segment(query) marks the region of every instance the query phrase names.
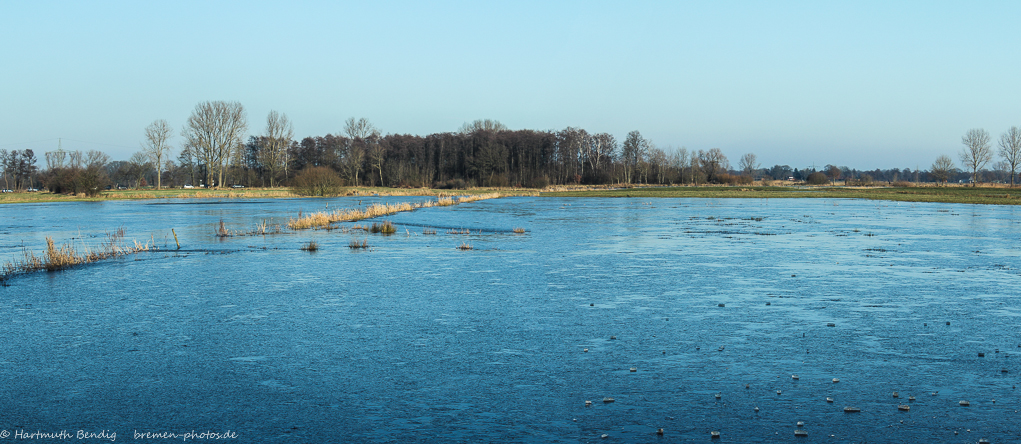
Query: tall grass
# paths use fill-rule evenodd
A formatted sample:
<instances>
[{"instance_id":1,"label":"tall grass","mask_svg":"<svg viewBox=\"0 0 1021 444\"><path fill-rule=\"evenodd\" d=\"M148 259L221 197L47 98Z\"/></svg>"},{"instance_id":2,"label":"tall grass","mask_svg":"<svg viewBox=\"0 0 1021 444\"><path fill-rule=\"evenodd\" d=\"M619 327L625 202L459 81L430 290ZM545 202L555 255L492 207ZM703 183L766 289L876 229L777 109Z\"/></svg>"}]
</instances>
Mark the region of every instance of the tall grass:
<instances>
[{"instance_id":1,"label":"tall grass","mask_svg":"<svg viewBox=\"0 0 1021 444\"><path fill-rule=\"evenodd\" d=\"M313 252L320 250L319 249L318 245L315 240L310 240L310 241L304 244L300 247L300 250L304 251Z\"/></svg>"},{"instance_id":2,"label":"tall grass","mask_svg":"<svg viewBox=\"0 0 1021 444\"><path fill-rule=\"evenodd\" d=\"M132 245L124 245L124 232L122 228L112 233L108 233L105 241L95 250L83 244L83 252L79 252L70 242L57 246L52 237L46 237L46 248L41 256L36 256L32 251L24 250L22 259L5 262L0 270L0 283L17 274L41 271L56 271L76 266L144 251L149 251L156 248L149 243L142 244L134 240Z\"/></svg>"},{"instance_id":3,"label":"tall grass","mask_svg":"<svg viewBox=\"0 0 1021 444\"><path fill-rule=\"evenodd\" d=\"M437 200L418 203L410 203L406 202L393 204L385 203L374 203L363 210L355 209L341 209L330 212L321 211L305 215L299 214L298 219L289 219L288 227L293 230L316 228L323 228L338 222L352 222L371 218L375 218L403 212L407 212L434 206L444 206L472 202L480 200L500 197L500 193L491 193L489 194L482 194L461 196L457 198L442 197Z\"/></svg>"},{"instance_id":4,"label":"tall grass","mask_svg":"<svg viewBox=\"0 0 1021 444\"><path fill-rule=\"evenodd\" d=\"M360 243L357 239L352 239L349 244L349 248L354 249L368 249L369 247L367 240L362 240Z\"/></svg>"}]
</instances>

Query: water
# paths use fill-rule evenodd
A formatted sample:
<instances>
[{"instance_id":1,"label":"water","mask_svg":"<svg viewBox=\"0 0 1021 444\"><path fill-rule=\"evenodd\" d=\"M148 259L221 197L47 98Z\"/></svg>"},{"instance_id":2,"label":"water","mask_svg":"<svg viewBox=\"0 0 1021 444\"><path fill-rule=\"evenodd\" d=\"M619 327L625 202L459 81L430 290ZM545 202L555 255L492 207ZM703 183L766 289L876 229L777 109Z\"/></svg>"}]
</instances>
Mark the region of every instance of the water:
<instances>
[{"instance_id":1,"label":"water","mask_svg":"<svg viewBox=\"0 0 1021 444\"><path fill-rule=\"evenodd\" d=\"M213 231L221 218L231 230L252 230L257 223L281 224L301 211L352 207L402 198L346 198L319 200L110 202L13 205L0 207L0 260L15 258L24 247L40 251L47 236L96 246L107 232L123 226L129 239L152 242L163 249L66 271L17 277L0 292L0 429L114 431L122 441L139 432L236 431L239 442L704 442L717 430L723 442L796 442L795 423L804 421L809 440L844 442L1021 441L1021 399L1016 388L1021 370L1021 304L1017 298L1021 265L1021 208L1007 207L817 199L759 200L505 198L393 215L399 234L387 236L320 231L216 239ZM351 239L368 239L370 251L352 251L346 246ZM298 248L313 238L321 249L312 255ZM450 229L470 229L471 235L446 234ZM474 246L470 252L456 249L464 241ZM177 252L170 229L182 240Z\"/></svg>"}]
</instances>

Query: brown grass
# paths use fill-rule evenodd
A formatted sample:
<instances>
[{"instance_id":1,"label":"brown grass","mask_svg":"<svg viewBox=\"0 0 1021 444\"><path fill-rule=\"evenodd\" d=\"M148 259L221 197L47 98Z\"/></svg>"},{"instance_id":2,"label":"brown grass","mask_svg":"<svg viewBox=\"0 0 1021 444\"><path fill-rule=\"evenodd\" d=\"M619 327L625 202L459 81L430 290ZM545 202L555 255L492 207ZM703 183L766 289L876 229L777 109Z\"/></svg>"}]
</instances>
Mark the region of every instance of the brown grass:
<instances>
[{"instance_id":1,"label":"brown grass","mask_svg":"<svg viewBox=\"0 0 1021 444\"><path fill-rule=\"evenodd\" d=\"M457 248L462 251L471 250L473 249L473 247L470 243L464 242L462 242Z\"/></svg>"},{"instance_id":2,"label":"brown grass","mask_svg":"<svg viewBox=\"0 0 1021 444\"><path fill-rule=\"evenodd\" d=\"M289 219L288 227L293 230L328 227L331 223L342 222L352 222L365 219L381 217L402 212L407 212L422 208L426 208L434 206L444 206L472 202L485 199L497 198L502 196L498 193L461 196L457 199L446 197L442 197L436 201L429 201L421 203L411 203L381 204L377 203L370 205L363 210L355 209L342 209L329 212L320 211L306 215L299 214L297 219Z\"/></svg>"},{"instance_id":3,"label":"brown grass","mask_svg":"<svg viewBox=\"0 0 1021 444\"><path fill-rule=\"evenodd\" d=\"M523 234L527 231L524 228L520 227L515 227L513 230L514 233L519 234Z\"/></svg>"},{"instance_id":4,"label":"brown grass","mask_svg":"<svg viewBox=\"0 0 1021 444\"><path fill-rule=\"evenodd\" d=\"M357 239L352 239L349 244L349 248L354 249L368 249L369 247L367 240L363 239L360 243Z\"/></svg>"},{"instance_id":5,"label":"brown grass","mask_svg":"<svg viewBox=\"0 0 1021 444\"><path fill-rule=\"evenodd\" d=\"M51 236L46 238L46 249L42 256L37 256L32 252L25 249L21 260L15 260L4 263L0 272L0 282L4 282L9 278L17 274L28 273L39 271L56 271L72 267L143 251L149 251L156 248L149 243L142 244L134 240L132 245L124 245L124 232L122 228L113 233L108 233L105 241L101 243L99 249L92 249L87 246L83 246L84 252L80 253L70 242L57 246Z\"/></svg>"},{"instance_id":6,"label":"brown grass","mask_svg":"<svg viewBox=\"0 0 1021 444\"><path fill-rule=\"evenodd\" d=\"M304 244L300 247L300 250L304 251L313 252L320 250L319 249L318 245L315 240L310 240L310 241Z\"/></svg>"}]
</instances>

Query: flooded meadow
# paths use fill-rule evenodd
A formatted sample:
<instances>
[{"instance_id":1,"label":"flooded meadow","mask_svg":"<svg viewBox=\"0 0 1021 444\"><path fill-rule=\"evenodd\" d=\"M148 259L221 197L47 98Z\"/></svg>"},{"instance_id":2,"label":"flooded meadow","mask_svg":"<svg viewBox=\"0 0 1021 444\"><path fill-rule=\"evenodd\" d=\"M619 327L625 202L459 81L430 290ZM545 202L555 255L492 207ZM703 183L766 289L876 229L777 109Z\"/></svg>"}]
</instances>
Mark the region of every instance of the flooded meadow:
<instances>
[{"instance_id":1,"label":"flooded meadow","mask_svg":"<svg viewBox=\"0 0 1021 444\"><path fill-rule=\"evenodd\" d=\"M538 443L630 442L1021 442L1021 299L1021 207L831 199L668 199L508 197L411 211L322 229L290 230L286 223L299 214L380 203L423 202L429 197L344 197L327 199L111 201L0 205L0 262L21 258L22 250L42 251L47 236L87 249L122 227L127 239L152 244L155 249L61 271L17 274L0 287L0 429L114 431L124 441L134 432L234 431L240 442L515 442ZM388 236L356 227L391 221L397 230ZM234 235L217 236L221 221Z\"/></svg>"}]
</instances>

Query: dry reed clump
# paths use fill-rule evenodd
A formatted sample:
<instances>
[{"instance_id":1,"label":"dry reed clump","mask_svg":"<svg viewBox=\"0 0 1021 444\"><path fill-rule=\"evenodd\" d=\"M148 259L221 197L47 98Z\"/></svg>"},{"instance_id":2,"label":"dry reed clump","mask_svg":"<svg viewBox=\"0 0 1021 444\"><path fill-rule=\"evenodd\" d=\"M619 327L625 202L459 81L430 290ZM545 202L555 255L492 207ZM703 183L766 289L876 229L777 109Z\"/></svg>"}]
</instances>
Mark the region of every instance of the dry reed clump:
<instances>
[{"instance_id":1,"label":"dry reed clump","mask_svg":"<svg viewBox=\"0 0 1021 444\"><path fill-rule=\"evenodd\" d=\"M460 196L456 199L449 197L441 197L437 200L414 204L406 202L393 204L383 203L385 204L375 203L362 210L356 209L343 209L330 212L317 212L303 216L300 212L297 219L289 219L288 224L289 229L295 230L326 227L333 223L340 222L352 222L360 220L381 217L402 212L407 212L422 208L426 208L434 206L444 206L500 197L499 193Z\"/></svg>"},{"instance_id":2,"label":"dry reed clump","mask_svg":"<svg viewBox=\"0 0 1021 444\"><path fill-rule=\"evenodd\" d=\"M371 233L392 234L396 233L396 227L392 222L388 221L384 221L383 223L373 223L369 230Z\"/></svg>"},{"instance_id":3,"label":"dry reed clump","mask_svg":"<svg viewBox=\"0 0 1021 444\"><path fill-rule=\"evenodd\" d=\"M300 250L304 251L313 252L318 251L319 247L315 240L310 240L310 241L304 244L300 247Z\"/></svg>"},{"instance_id":4,"label":"dry reed clump","mask_svg":"<svg viewBox=\"0 0 1021 444\"><path fill-rule=\"evenodd\" d=\"M149 251L155 248L149 243L142 244L134 240L132 246L123 245L124 230L120 228L115 233L108 233L106 241L102 242L99 249L94 250L84 245L85 253L79 253L71 243L62 244L58 248L52 237L46 237L46 250L42 256L37 256L26 249L23 253L23 259L6 262L0 272L0 282L4 281L15 274L39 271L57 271L78 265L85 264L143 251Z\"/></svg>"},{"instance_id":5,"label":"dry reed clump","mask_svg":"<svg viewBox=\"0 0 1021 444\"><path fill-rule=\"evenodd\" d=\"M447 231L446 230L446 234L459 235L467 235L471 234L470 230L468 229L451 229Z\"/></svg>"},{"instance_id":6,"label":"dry reed clump","mask_svg":"<svg viewBox=\"0 0 1021 444\"><path fill-rule=\"evenodd\" d=\"M473 248L471 244L466 242L462 242L457 248L460 250L464 251L468 250L472 250Z\"/></svg>"},{"instance_id":7,"label":"dry reed clump","mask_svg":"<svg viewBox=\"0 0 1021 444\"><path fill-rule=\"evenodd\" d=\"M369 247L367 240L362 240L360 243L357 239L352 239L349 244L349 248L354 249L368 249Z\"/></svg>"},{"instance_id":8,"label":"dry reed clump","mask_svg":"<svg viewBox=\"0 0 1021 444\"><path fill-rule=\"evenodd\" d=\"M520 227L515 227L514 229L513 227L513 232L517 234L523 234L527 231L524 228Z\"/></svg>"},{"instance_id":9,"label":"dry reed clump","mask_svg":"<svg viewBox=\"0 0 1021 444\"><path fill-rule=\"evenodd\" d=\"M433 230L426 228L424 229L423 230L423 235L435 235L437 234L436 230Z\"/></svg>"}]
</instances>

